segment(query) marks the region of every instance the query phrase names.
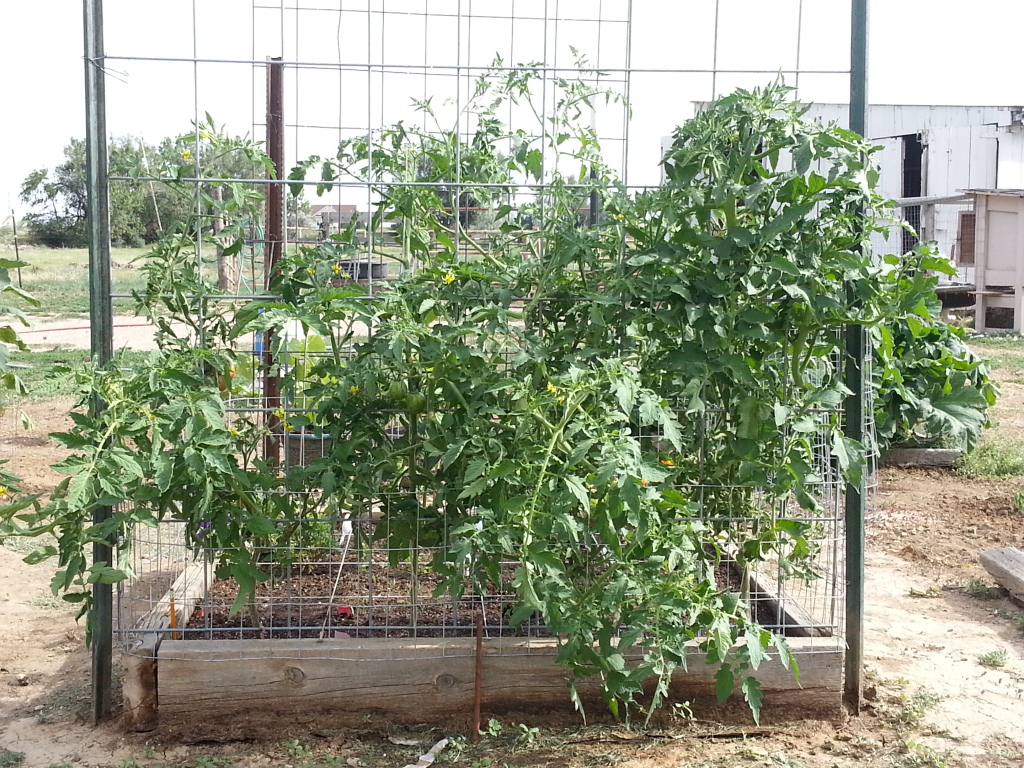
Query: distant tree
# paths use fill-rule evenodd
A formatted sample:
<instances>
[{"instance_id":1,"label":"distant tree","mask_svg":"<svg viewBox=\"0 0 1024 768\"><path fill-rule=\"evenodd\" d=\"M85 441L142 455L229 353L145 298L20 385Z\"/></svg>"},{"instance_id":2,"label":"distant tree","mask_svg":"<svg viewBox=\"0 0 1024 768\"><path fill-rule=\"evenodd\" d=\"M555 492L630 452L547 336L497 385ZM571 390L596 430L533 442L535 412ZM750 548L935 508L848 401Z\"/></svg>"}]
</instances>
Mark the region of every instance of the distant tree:
<instances>
[{"instance_id":1,"label":"distant tree","mask_svg":"<svg viewBox=\"0 0 1024 768\"><path fill-rule=\"evenodd\" d=\"M53 247L83 247L88 244L85 142L79 139L72 139L64 148L65 160L53 169L39 169L29 174L21 185L20 198L35 209L25 216L31 238L41 244ZM142 191L135 182L112 181L110 187L111 241L117 245L139 245L143 243L145 207ZM122 166L136 150L131 139L117 139L110 144L111 166Z\"/></svg>"},{"instance_id":2,"label":"distant tree","mask_svg":"<svg viewBox=\"0 0 1024 768\"><path fill-rule=\"evenodd\" d=\"M24 217L30 230L30 236L39 243L53 247L80 247L86 245L88 235L86 226L87 202L85 179L85 149L83 140L72 139L64 149L65 161L51 170L43 168L32 172L23 181L19 197L35 209Z\"/></svg>"},{"instance_id":3,"label":"distant tree","mask_svg":"<svg viewBox=\"0 0 1024 768\"><path fill-rule=\"evenodd\" d=\"M246 216L258 218L259 206L252 203L263 194L252 185L213 182L203 185L198 201L193 183L150 181L152 177L175 180L193 177L197 171L208 179L263 179L265 170L253 155L254 141L227 137L223 128L216 128L208 116L199 129L175 137L164 138L154 146L133 137L114 138L109 143L110 175L135 177L139 180L112 180L109 185L111 241L116 246L139 246L156 241L165 230L184 231L195 237L200 230L210 234L225 212L244 211ZM74 138L64 147L64 161L52 169L33 170L22 183L19 197L33 209L25 217L29 237L40 244L52 247L84 247L88 244L85 142ZM214 204L213 186L220 187Z\"/></svg>"}]
</instances>

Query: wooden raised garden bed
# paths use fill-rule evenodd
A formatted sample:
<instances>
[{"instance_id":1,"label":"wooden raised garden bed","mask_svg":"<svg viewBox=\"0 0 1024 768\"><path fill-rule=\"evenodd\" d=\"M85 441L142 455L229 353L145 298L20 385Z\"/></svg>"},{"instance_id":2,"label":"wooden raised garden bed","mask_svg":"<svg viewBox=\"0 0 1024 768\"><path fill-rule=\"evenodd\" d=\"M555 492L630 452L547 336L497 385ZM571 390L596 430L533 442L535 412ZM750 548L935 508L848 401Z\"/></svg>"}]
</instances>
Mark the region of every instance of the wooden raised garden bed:
<instances>
[{"instance_id":1,"label":"wooden raised garden bed","mask_svg":"<svg viewBox=\"0 0 1024 768\"><path fill-rule=\"evenodd\" d=\"M461 609L449 600L428 598L434 586L427 577L421 584L423 603L417 606L418 629L409 631L408 605L388 613L379 605L375 621L365 605L348 598L342 607L311 599L302 623L307 628L290 630L278 615L265 631L243 618L228 619L226 609L201 605L204 600L218 604L234 587L210 580L199 565L192 565L174 584L177 632L170 629L168 595L135 626L138 639L125 655L124 708L127 728L180 734L190 739L258 737L268 727L315 725L319 728L359 724L368 715L394 722L466 726L473 714L476 683L477 641L470 616L452 614ZM505 625L500 601L483 606L489 629L480 639L480 701L485 717L513 713L521 719L575 716L563 668L557 663L557 640L539 626L525 626L518 635ZM800 666L799 682L774 657L756 672L766 697L765 717L831 716L841 708L843 653L830 628L789 599L779 600L764 579L751 587L763 622L770 624L770 614L780 617ZM694 645L688 654L687 669L675 670L670 691L672 699L690 702L725 719L750 718L740 695L723 707L717 705L714 674L717 670ZM581 681L578 686L591 718L604 712L597 679ZM363 584L344 585L339 593L357 594ZM284 586L263 586L266 595Z\"/></svg>"}]
</instances>

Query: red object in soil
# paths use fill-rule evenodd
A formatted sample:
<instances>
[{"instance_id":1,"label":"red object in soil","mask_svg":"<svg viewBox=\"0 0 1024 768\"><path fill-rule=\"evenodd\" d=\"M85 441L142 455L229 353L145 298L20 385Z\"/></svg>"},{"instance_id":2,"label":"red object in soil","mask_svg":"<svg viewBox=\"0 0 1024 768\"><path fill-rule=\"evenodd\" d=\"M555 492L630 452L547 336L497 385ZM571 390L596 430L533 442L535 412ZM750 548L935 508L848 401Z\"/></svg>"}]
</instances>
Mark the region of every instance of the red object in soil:
<instances>
[{"instance_id":1,"label":"red object in soil","mask_svg":"<svg viewBox=\"0 0 1024 768\"><path fill-rule=\"evenodd\" d=\"M351 616L355 614L352 608L348 606L337 606L337 614L340 616Z\"/></svg>"},{"instance_id":2,"label":"red object in soil","mask_svg":"<svg viewBox=\"0 0 1024 768\"><path fill-rule=\"evenodd\" d=\"M204 617L204 612L202 608L199 608L195 610L194 614L193 614L195 618L200 619Z\"/></svg>"},{"instance_id":3,"label":"red object in soil","mask_svg":"<svg viewBox=\"0 0 1024 768\"><path fill-rule=\"evenodd\" d=\"M351 639L351 637L348 633L340 631L334 631L334 639Z\"/></svg>"}]
</instances>

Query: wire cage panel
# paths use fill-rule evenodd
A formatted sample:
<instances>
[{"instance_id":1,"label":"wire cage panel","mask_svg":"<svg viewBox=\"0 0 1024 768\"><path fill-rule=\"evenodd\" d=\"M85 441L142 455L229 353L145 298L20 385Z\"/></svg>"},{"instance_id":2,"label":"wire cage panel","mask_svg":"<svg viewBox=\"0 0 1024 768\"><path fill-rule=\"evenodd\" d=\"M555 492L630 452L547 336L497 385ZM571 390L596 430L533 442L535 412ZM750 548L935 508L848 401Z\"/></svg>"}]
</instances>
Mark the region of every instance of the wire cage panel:
<instances>
[{"instance_id":1,"label":"wire cage panel","mask_svg":"<svg viewBox=\"0 0 1024 768\"><path fill-rule=\"evenodd\" d=\"M399 276L425 267L409 257L409 231L398 218L381 217L388 194L430 186L441 201L427 251L441 253L447 224L456 260L469 263L481 246L527 249L531 224L514 243L503 228L510 210L529 213L535 226L556 215L582 230L603 216L582 174L571 210L554 210L552 189L565 157L542 140L531 173L515 171L493 183L464 177L467 153L484 120L467 106L479 99L480 78L535 74L535 101L507 99L490 115L506 127L505 157L513 157L518 142L558 137L559 102L572 79L619 97L597 100L589 120L606 164L628 194L659 186L662 138L708 100L740 86L763 85L779 76L808 96L843 102L848 97L849 63L829 41L848 21L848 8L834 15L794 0L766 20L761 4L728 0L673 5L642 0L536 0L280 1L182 2L165 9L179 33L151 48L133 47L123 29L129 6L108 0L113 26L107 64L126 81L110 95L112 134L154 135L153 111L191 116L160 164L113 172L111 181L156 197L165 185L174 188L194 214L193 232L233 225L241 245L232 255L216 237L199 237L188 253L195 265L194 325L176 330L175 344L228 348L241 357L223 389L232 428L260 435L245 462L271 460L277 479L253 499L290 510L275 519L252 564L263 573L251 601L237 601L238 585L216 573L234 554L206 544L237 509L216 509L201 523L174 520L132 533L132 580L120 586L117 634L128 648L150 638L187 643L274 640L288 659L292 641L413 644L420 658L463 657L468 639L482 636L504 655L555 655L559 639L535 615L514 623L516 561L509 561L485 584L467 579L461 595L446 594L439 573L459 532L448 527L434 490L390 480L354 504L342 505L320 488L297 491L287 484L335 448L324 424L288 428L311 411L311 391L300 379L325 359L348 360L381 329L362 319L350 320L340 347L299 322L234 338L217 331L217 317L229 318L247 302L271 296L275 260L306 248L332 249L324 288L361 287L369 304ZM843 420L841 406L810 414L813 512L791 495L776 499L757 486L704 476L676 489L700 505L699 523L716 532L702 577L741 596L762 627L803 641L794 646L809 654L841 654L845 646L845 484L828 437ZM372 150L391 140L399 124L428 141L456 141L452 177L422 181L422 158L410 153L406 168L383 167ZM798 570L781 554L751 562L741 556L736 542L768 519L787 519L807 528L811 550ZM697 418L676 403L685 442L698 463L717 449L712 433L730 415L710 408ZM339 146L369 148L347 177L283 179L294 165L316 155L321 162L339 157ZM248 126L248 136L229 145L236 161L224 164L208 139L225 123ZM669 435L643 426L639 442L670 464ZM251 210L241 222L219 221L216 204L228 200L251 200ZM410 423L397 415L381 427L380 441L407 440ZM606 566L610 557L583 535L580 554ZM392 526L412 526L411 546L392 546ZM504 371L515 371L512 343L493 358ZM277 178L259 163L257 149L276 154ZM270 200L279 192L285 204L278 221L270 221ZM134 286L114 286L114 294L128 306ZM515 296L508 309L522 312L534 297ZM771 36L777 56L748 41ZM681 45L673 36L684 21L691 44ZM839 376L843 361L833 359L827 375ZM841 673L827 667L833 693ZM215 31L235 29L231 45ZM484 296L464 316L488 305ZM539 298L571 304L575 297Z\"/></svg>"}]
</instances>

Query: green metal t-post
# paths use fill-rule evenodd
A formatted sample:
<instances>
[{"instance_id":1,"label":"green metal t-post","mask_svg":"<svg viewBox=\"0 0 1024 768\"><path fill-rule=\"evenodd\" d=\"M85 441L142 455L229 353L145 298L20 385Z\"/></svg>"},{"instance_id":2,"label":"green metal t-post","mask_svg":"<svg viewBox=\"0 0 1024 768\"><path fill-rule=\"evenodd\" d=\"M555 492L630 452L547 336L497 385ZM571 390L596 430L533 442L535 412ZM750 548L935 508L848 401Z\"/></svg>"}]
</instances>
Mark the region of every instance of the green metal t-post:
<instances>
[{"instance_id":1,"label":"green metal t-post","mask_svg":"<svg viewBox=\"0 0 1024 768\"><path fill-rule=\"evenodd\" d=\"M847 650L845 658L844 701L852 713L859 714L862 702L864 653L863 645L865 560L865 470L857 481L847 481L845 491L846 570L846 632ZM850 115L850 129L862 136L867 136L868 86L867 58L868 36L868 0L852 0ZM865 388L871 385L864 377L866 348L864 326L854 323L846 329L846 383L851 393L845 401L845 434L849 438L865 444Z\"/></svg>"},{"instance_id":2,"label":"green metal t-post","mask_svg":"<svg viewBox=\"0 0 1024 768\"><path fill-rule=\"evenodd\" d=\"M86 178L88 199L90 316L92 361L99 367L109 366L113 355L113 333L107 142L105 102L103 20L103 0L83 0L84 12L86 120ZM93 585L92 646L92 704L94 721L99 722L109 715L111 703L112 663L113 598L111 584L98 584ZM110 541L94 542L93 562L111 564L112 548ZM105 507L94 510L93 524L101 524L111 516L111 508ZM92 408L102 409L105 405L97 399Z\"/></svg>"}]
</instances>

